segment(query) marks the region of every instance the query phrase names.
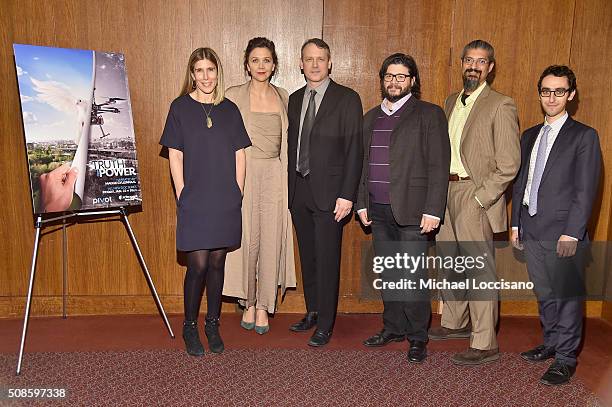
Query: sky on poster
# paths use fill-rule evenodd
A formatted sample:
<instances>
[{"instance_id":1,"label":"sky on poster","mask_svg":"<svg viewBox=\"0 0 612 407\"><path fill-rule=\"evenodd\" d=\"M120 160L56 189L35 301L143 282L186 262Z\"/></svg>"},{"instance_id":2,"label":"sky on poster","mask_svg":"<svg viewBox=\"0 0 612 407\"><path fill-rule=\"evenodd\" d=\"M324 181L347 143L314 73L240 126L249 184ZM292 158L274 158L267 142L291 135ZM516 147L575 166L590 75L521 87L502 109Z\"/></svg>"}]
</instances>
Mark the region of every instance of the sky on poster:
<instances>
[{"instance_id":1,"label":"sky on poster","mask_svg":"<svg viewBox=\"0 0 612 407\"><path fill-rule=\"evenodd\" d=\"M91 101L93 51L14 44L14 51L26 138L26 142L64 140L74 140L77 136L77 122L86 115L83 110Z\"/></svg>"}]
</instances>

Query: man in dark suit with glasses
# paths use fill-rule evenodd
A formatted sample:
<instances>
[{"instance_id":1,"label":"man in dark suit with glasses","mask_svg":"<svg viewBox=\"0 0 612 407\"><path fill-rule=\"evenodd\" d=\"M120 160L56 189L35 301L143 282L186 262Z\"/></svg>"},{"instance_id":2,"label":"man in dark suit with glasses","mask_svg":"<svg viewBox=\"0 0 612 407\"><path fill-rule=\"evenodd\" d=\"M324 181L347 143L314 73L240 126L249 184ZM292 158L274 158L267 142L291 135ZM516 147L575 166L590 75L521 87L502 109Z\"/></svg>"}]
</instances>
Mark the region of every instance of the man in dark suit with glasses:
<instances>
[{"instance_id":1,"label":"man in dark suit with glasses","mask_svg":"<svg viewBox=\"0 0 612 407\"><path fill-rule=\"evenodd\" d=\"M538 88L542 110L545 114L544 122L525 131L521 139L522 165L513 189L512 222L511 240L515 248L525 251L528 273L538 300L540 319L543 329L543 344L520 355L529 362L541 362L554 357L553 362L540 380L545 385L558 385L568 382L575 371L578 351L582 336L582 325L585 290L583 273L584 269L585 245L588 241L587 225L597 193L601 169L601 150L597 132L592 128L572 119L566 111L566 106L576 95L576 79L574 73L567 66L553 66L547 67L539 79Z\"/></svg>"}]
</instances>

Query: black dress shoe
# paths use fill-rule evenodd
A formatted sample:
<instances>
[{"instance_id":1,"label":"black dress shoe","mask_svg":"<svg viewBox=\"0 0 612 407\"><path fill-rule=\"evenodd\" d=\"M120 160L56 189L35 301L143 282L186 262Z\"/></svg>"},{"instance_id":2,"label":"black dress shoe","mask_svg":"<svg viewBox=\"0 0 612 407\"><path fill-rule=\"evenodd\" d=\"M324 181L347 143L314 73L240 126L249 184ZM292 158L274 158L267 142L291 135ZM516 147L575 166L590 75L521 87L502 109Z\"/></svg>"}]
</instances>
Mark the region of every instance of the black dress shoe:
<instances>
[{"instance_id":1,"label":"black dress shoe","mask_svg":"<svg viewBox=\"0 0 612 407\"><path fill-rule=\"evenodd\" d=\"M545 373L540 380L540 382L546 385L560 385L568 382L573 375L575 371L575 366L568 365L561 361L555 360L548 369Z\"/></svg>"},{"instance_id":2,"label":"black dress shoe","mask_svg":"<svg viewBox=\"0 0 612 407\"><path fill-rule=\"evenodd\" d=\"M331 337L332 333L331 331L326 332L321 330L316 329L310 339L308 343L309 346L318 347L320 347L326 345L329 341Z\"/></svg>"},{"instance_id":3,"label":"black dress shoe","mask_svg":"<svg viewBox=\"0 0 612 407\"><path fill-rule=\"evenodd\" d=\"M425 359L427 355L426 346L426 342L415 340L411 341L407 357L409 362L414 363L422 363Z\"/></svg>"},{"instance_id":4,"label":"black dress shoe","mask_svg":"<svg viewBox=\"0 0 612 407\"><path fill-rule=\"evenodd\" d=\"M406 339L405 335L399 334L394 334L384 329L381 332L374 335L363 341L363 345L370 347L378 347L383 346L391 342L400 342Z\"/></svg>"},{"instance_id":5,"label":"black dress shoe","mask_svg":"<svg viewBox=\"0 0 612 407\"><path fill-rule=\"evenodd\" d=\"M543 345L540 345L535 348L527 351L520 354L521 358L531 362L540 362L554 357L556 352L554 348L548 348Z\"/></svg>"},{"instance_id":6,"label":"black dress shoe","mask_svg":"<svg viewBox=\"0 0 612 407\"><path fill-rule=\"evenodd\" d=\"M317 312L308 312L302 320L294 324L289 328L291 331L298 332L308 331L309 330L316 325L317 321Z\"/></svg>"}]
</instances>

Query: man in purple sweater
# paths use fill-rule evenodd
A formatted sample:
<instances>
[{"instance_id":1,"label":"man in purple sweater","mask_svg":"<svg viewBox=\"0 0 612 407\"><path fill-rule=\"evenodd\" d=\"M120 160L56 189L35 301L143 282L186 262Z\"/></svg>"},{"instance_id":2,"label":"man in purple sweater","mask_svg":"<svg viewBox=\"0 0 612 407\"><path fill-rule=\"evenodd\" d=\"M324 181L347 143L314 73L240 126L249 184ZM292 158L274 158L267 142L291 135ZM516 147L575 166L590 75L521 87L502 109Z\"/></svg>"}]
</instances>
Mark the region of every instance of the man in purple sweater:
<instances>
[{"instance_id":1,"label":"man in purple sweater","mask_svg":"<svg viewBox=\"0 0 612 407\"><path fill-rule=\"evenodd\" d=\"M386 254L393 255L398 247L407 248L411 255L419 255L427 249L428 236L438 228L445 210L450 160L450 148L446 117L441 107L420 100L420 80L417 66L413 58L407 54L396 53L385 59L379 72L382 102L364 115L364 161L356 208L362 223L372 228L374 248L377 257ZM431 314L431 307L428 293L418 289L409 294L406 290L382 290L384 307L382 331L364 341L365 346L383 346L392 341L410 340L408 360L413 363L421 363L426 357L427 329ZM426 278L427 270L413 270L410 277L418 284L418 278Z\"/></svg>"}]
</instances>

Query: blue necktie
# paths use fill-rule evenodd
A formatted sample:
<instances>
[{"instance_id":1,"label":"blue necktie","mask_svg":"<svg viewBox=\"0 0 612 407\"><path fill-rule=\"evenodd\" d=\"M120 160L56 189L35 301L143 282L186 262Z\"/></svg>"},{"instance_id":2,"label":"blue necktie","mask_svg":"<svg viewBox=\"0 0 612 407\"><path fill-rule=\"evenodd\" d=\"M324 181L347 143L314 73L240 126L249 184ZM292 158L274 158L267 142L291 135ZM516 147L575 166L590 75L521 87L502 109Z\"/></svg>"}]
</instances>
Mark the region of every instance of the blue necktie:
<instances>
[{"instance_id":1,"label":"blue necktie","mask_svg":"<svg viewBox=\"0 0 612 407\"><path fill-rule=\"evenodd\" d=\"M529 203L528 212L530 216L534 216L537 212L538 196L538 192L540 185L546 162L546 152L548 145L548 135L552 127L547 124L544 128L538 147L535 165L532 180L529 198Z\"/></svg>"}]
</instances>

